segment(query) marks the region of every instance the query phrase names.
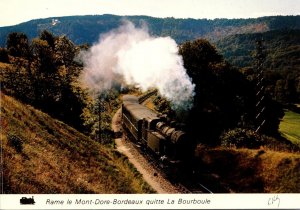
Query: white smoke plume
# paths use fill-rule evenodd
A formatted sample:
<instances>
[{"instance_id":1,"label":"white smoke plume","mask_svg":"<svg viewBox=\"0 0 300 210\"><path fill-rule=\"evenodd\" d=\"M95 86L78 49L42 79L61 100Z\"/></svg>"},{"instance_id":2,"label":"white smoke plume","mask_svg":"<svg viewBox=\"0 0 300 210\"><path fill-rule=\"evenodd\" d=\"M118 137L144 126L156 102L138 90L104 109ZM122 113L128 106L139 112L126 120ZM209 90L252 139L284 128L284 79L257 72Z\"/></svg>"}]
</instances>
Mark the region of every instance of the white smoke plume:
<instances>
[{"instance_id":1,"label":"white smoke plume","mask_svg":"<svg viewBox=\"0 0 300 210\"><path fill-rule=\"evenodd\" d=\"M171 103L174 109L190 109L192 105L194 93L194 85L184 69L182 57L178 53L178 47L175 41L169 37L153 37L149 35L147 28L137 28L130 22L125 22L122 26L100 37L98 42L91 47L87 52L82 53L81 58L84 64L84 69L80 79L93 91L100 93L101 91L109 89L115 84L121 81L129 85L134 85L140 88L144 91L151 88L157 88L160 94L168 99Z\"/></svg>"}]
</instances>

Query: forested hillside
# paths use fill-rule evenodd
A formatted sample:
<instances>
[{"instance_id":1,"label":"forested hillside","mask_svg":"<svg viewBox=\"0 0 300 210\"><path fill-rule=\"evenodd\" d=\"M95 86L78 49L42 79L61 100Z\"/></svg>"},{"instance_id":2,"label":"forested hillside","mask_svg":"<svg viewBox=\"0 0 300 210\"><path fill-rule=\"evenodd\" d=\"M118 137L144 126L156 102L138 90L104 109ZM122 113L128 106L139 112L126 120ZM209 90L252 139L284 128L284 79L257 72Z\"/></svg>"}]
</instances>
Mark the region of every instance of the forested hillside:
<instances>
[{"instance_id":1,"label":"forested hillside","mask_svg":"<svg viewBox=\"0 0 300 210\"><path fill-rule=\"evenodd\" d=\"M33 20L13 26L5 27L0 27L0 46L4 48L7 35L12 32L23 32L31 39L38 36L41 31L47 30L56 35L67 35L75 44L92 43L98 40L99 34L107 32L114 28L117 28L124 20L128 20L139 26L146 24L149 29L150 33L159 36L170 36L180 43L202 37L214 41L218 40L229 35L247 33L263 32L267 31L287 28L292 29L300 29L300 16L287 16L265 17L253 19L216 19L212 20L204 19L186 19L164 18L157 18L146 16L126 16L105 15L81 16L57 17Z\"/></svg>"},{"instance_id":2,"label":"forested hillside","mask_svg":"<svg viewBox=\"0 0 300 210\"><path fill-rule=\"evenodd\" d=\"M264 42L264 49L266 56L264 64L264 68L267 88L269 92L277 101L287 103L299 103L300 101L300 30L276 30L257 34L240 34L227 37L217 42L217 47L228 61L235 66L242 68L243 72L250 77L255 71L255 56L256 46L255 42L257 38L263 38Z\"/></svg>"}]
</instances>

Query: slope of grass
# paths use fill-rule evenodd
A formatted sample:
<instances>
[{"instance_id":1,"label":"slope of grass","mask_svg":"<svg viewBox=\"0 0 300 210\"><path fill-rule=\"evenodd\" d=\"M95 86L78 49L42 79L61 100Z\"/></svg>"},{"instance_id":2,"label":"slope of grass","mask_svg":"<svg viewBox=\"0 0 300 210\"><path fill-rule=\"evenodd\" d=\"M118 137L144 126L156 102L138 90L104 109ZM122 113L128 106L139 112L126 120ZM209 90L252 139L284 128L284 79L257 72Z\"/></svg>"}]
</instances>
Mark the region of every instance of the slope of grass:
<instances>
[{"instance_id":1,"label":"slope of grass","mask_svg":"<svg viewBox=\"0 0 300 210\"><path fill-rule=\"evenodd\" d=\"M280 122L280 127L279 131L281 132L282 136L286 138L292 142L300 147L300 114L291 111L287 111L286 110L285 115L281 123Z\"/></svg>"},{"instance_id":2,"label":"slope of grass","mask_svg":"<svg viewBox=\"0 0 300 210\"><path fill-rule=\"evenodd\" d=\"M213 149L197 148L197 152L198 162L201 173L205 173L217 178L213 179L214 182L219 183L229 192L250 193L300 193L300 153L295 153L281 152L259 149L254 150L248 149L235 149L215 148ZM216 187L215 192L219 192ZM209 183L213 186L215 183Z\"/></svg>"},{"instance_id":3,"label":"slope of grass","mask_svg":"<svg viewBox=\"0 0 300 210\"><path fill-rule=\"evenodd\" d=\"M27 105L21 103L12 98L7 96L0 92L1 96L1 138L3 166L4 193L113 193L150 193L154 191L142 180L141 176L133 167L124 156L113 150L105 147L82 134L58 120L53 119L47 115Z\"/></svg>"}]
</instances>

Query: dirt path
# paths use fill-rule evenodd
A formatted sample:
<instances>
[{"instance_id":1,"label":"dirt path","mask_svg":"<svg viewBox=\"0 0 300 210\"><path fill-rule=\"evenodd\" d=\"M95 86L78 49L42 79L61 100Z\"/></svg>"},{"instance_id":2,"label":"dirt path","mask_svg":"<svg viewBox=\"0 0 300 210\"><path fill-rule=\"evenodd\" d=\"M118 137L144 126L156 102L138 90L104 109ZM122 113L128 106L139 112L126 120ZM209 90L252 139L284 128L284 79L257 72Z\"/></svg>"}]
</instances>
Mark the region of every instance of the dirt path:
<instances>
[{"instance_id":1,"label":"dirt path","mask_svg":"<svg viewBox=\"0 0 300 210\"><path fill-rule=\"evenodd\" d=\"M127 156L129 160L137 169L143 176L144 180L156 191L161 194L172 193L180 193L176 188L175 186L174 186L167 180L150 164L146 158L142 156L139 152L133 145L130 141L126 141L125 138L116 138L115 141L117 148L118 151ZM121 109L119 109L114 116L112 120L112 128L115 133L119 133L122 132L121 121Z\"/></svg>"}]
</instances>

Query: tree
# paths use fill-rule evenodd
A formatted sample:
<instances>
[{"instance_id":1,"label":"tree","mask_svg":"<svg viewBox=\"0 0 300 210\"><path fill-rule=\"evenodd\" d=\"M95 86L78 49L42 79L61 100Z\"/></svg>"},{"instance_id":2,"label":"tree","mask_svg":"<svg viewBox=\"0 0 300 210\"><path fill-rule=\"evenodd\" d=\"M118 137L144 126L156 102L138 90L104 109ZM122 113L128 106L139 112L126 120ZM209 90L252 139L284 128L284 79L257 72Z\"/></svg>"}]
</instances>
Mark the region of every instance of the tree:
<instances>
[{"instance_id":1,"label":"tree","mask_svg":"<svg viewBox=\"0 0 300 210\"><path fill-rule=\"evenodd\" d=\"M285 101L284 90L284 80L280 79L281 80L277 80L275 85L275 89L274 93L275 97L274 97L276 101L281 102Z\"/></svg>"},{"instance_id":2,"label":"tree","mask_svg":"<svg viewBox=\"0 0 300 210\"><path fill-rule=\"evenodd\" d=\"M73 61L76 54L76 48L74 44L65 36L63 36L56 39L55 43L56 61L59 64L68 66L72 64Z\"/></svg>"},{"instance_id":3,"label":"tree","mask_svg":"<svg viewBox=\"0 0 300 210\"><path fill-rule=\"evenodd\" d=\"M254 90L252 85L238 70L233 68L229 63L227 63L211 44L208 41L201 39L195 41L184 43L180 48L180 53L183 57L184 65L187 70L187 72L196 86L195 90L196 94L194 100L195 102L193 107L187 120L187 127L192 135L202 142L214 145L219 143L219 135L225 130L239 126L253 126L254 101Z\"/></svg>"},{"instance_id":4,"label":"tree","mask_svg":"<svg viewBox=\"0 0 300 210\"><path fill-rule=\"evenodd\" d=\"M23 33L17 32L12 32L14 33L10 33L7 38L7 49L10 55L18 57L28 57L29 55L29 47L28 40L27 36Z\"/></svg>"},{"instance_id":5,"label":"tree","mask_svg":"<svg viewBox=\"0 0 300 210\"><path fill-rule=\"evenodd\" d=\"M8 51L4 48L0 48L0 62L9 63Z\"/></svg>"},{"instance_id":6,"label":"tree","mask_svg":"<svg viewBox=\"0 0 300 210\"><path fill-rule=\"evenodd\" d=\"M44 39L37 38L33 39L31 48L35 59L34 65L35 71L33 77L34 82L33 82L36 98L35 105L56 118L60 119L76 128L81 130L83 127L83 123L80 117L82 110L85 105L85 96L83 92L75 82L76 81L80 71L77 67L73 65L73 59L75 56L75 46L66 36L53 38L48 32L45 32L40 35Z\"/></svg>"},{"instance_id":7,"label":"tree","mask_svg":"<svg viewBox=\"0 0 300 210\"><path fill-rule=\"evenodd\" d=\"M120 101L119 103L118 99L119 93L115 88L99 93L99 95L95 95L93 98L86 95L87 101L86 105L83 109L83 112L81 116L84 122L85 130L90 137L101 142L105 144L110 144L114 134L111 130L111 113L119 108Z\"/></svg>"},{"instance_id":8,"label":"tree","mask_svg":"<svg viewBox=\"0 0 300 210\"><path fill-rule=\"evenodd\" d=\"M46 40L42 40L38 38L32 39L31 49L34 61L32 65L32 84L34 92L35 97L34 106L39 108L53 116L53 115L57 110L57 105L56 107L57 102L61 96L60 91L60 85L58 73L58 69L54 61L55 56L54 52L51 47ZM47 104L47 107L44 105Z\"/></svg>"},{"instance_id":9,"label":"tree","mask_svg":"<svg viewBox=\"0 0 300 210\"><path fill-rule=\"evenodd\" d=\"M31 49L32 53L35 58L37 67L37 71L38 71L41 73L50 74L56 72L57 69L55 65L54 60L55 57L54 52L51 47L46 40L36 38L32 40Z\"/></svg>"},{"instance_id":10,"label":"tree","mask_svg":"<svg viewBox=\"0 0 300 210\"><path fill-rule=\"evenodd\" d=\"M207 40L203 39L197 39L199 40L185 42L185 43L181 45L179 49L179 53L183 56L184 66L186 68L188 73L193 79L197 79L200 71L207 71L210 69L210 65L221 62L223 60L222 56L218 53L215 47L210 44Z\"/></svg>"},{"instance_id":11,"label":"tree","mask_svg":"<svg viewBox=\"0 0 300 210\"><path fill-rule=\"evenodd\" d=\"M179 53L183 56L184 66L186 69L188 74L192 79L193 83L196 84L195 90L196 94L194 102L196 107L200 106L204 106L203 102L211 99L208 98L214 98L212 90L212 84L216 82L215 76L213 75L212 66L222 61L222 57L218 54L215 48L206 40L202 39L200 39L193 41L189 41L181 45L179 49ZM203 98L207 99L203 101ZM201 95L201 98L198 97Z\"/></svg>"},{"instance_id":12,"label":"tree","mask_svg":"<svg viewBox=\"0 0 300 210\"><path fill-rule=\"evenodd\" d=\"M48 45L54 50L55 44L55 40L58 38L56 37L50 32L46 30L45 30L43 31L42 31L39 38L42 40L47 41Z\"/></svg>"}]
</instances>

